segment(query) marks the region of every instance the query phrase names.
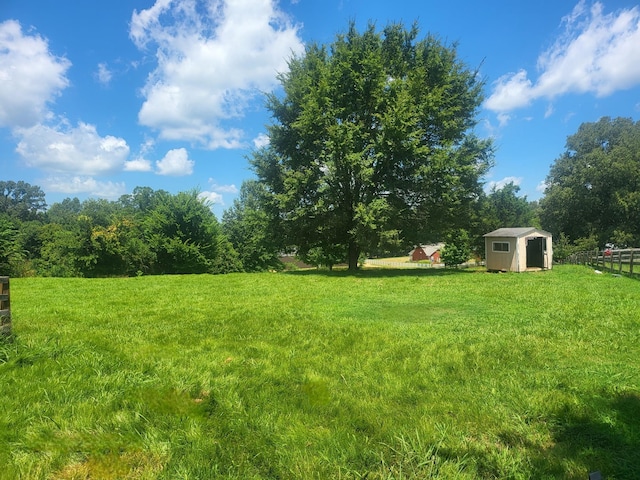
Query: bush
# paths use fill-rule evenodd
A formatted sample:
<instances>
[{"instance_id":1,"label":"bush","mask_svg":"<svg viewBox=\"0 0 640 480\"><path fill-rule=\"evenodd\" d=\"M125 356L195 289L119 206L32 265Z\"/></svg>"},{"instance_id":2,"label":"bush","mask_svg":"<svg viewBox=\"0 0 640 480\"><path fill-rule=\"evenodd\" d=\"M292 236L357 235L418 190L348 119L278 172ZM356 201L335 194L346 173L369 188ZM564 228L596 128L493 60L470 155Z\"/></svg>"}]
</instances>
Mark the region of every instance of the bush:
<instances>
[{"instance_id":1,"label":"bush","mask_svg":"<svg viewBox=\"0 0 640 480\"><path fill-rule=\"evenodd\" d=\"M445 242L445 246L442 251L441 256L443 263L448 267L457 266L468 261L471 256L471 251L469 235L465 230L461 229L452 232L448 235Z\"/></svg>"}]
</instances>

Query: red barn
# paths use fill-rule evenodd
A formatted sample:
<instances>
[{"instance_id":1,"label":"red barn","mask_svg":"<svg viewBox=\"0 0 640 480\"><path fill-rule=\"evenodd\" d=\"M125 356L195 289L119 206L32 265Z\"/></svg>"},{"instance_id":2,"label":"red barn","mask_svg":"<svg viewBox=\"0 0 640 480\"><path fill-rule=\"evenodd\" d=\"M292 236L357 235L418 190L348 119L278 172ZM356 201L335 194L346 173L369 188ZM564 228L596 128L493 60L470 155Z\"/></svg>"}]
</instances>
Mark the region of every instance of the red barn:
<instances>
[{"instance_id":1,"label":"red barn","mask_svg":"<svg viewBox=\"0 0 640 480\"><path fill-rule=\"evenodd\" d=\"M423 245L419 246L410 252L411 261L429 260L433 263L440 263L440 250L444 247L444 243L437 243L439 244Z\"/></svg>"}]
</instances>

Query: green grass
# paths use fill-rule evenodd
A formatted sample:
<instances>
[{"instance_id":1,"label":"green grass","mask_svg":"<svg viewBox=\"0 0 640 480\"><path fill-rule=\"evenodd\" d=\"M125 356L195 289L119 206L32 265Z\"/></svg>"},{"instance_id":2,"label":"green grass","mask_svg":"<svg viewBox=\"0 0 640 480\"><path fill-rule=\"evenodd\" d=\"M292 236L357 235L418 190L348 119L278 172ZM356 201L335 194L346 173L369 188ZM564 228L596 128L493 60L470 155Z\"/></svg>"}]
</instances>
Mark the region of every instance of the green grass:
<instances>
[{"instance_id":1,"label":"green grass","mask_svg":"<svg viewBox=\"0 0 640 480\"><path fill-rule=\"evenodd\" d=\"M206 479L213 478L258 479L563 478L584 480L590 471L600 470L606 479L637 478L640 462L640 285L635 279L596 275L585 267L565 266L546 272L523 274L491 274L475 271L377 269L358 273L309 271L215 276L174 276L104 279L12 279L11 288L15 342L0 344L0 479Z\"/></svg>"}]
</instances>

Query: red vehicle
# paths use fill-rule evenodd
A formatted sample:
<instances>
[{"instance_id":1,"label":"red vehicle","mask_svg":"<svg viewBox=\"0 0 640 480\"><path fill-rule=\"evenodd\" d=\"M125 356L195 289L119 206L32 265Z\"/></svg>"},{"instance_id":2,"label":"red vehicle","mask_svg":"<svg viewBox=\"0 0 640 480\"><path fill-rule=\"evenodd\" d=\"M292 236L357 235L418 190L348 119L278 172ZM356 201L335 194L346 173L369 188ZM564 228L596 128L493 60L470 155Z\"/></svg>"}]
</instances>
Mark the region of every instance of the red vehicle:
<instances>
[{"instance_id":1,"label":"red vehicle","mask_svg":"<svg viewBox=\"0 0 640 480\"><path fill-rule=\"evenodd\" d=\"M612 249L616 248L615 247L615 245L611 243L607 243L606 245L605 243L605 250L603 251L603 255L606 256L611 256L612 254Z\"/></svg>"}]
</instances>

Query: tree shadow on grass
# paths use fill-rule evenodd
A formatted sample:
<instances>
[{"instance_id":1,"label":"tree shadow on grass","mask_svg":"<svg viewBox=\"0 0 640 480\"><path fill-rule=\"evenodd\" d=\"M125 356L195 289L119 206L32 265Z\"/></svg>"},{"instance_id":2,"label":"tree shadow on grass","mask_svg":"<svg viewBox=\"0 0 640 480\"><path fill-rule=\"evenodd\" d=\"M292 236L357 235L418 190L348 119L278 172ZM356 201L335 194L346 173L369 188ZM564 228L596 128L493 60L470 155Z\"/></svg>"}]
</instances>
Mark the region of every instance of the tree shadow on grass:
<instances>
[{"instance_id":1,"label":"tree shadow on grass","mask_svg":"<svg viewBox=\"0 0 640 480\"><path fill-rule=\"evenodd\" d=\"M587 479L589 473L599 471L604 479L640 479L640 394L636 392L622 392L596 397L586 405L566 405L551 416L553 445L546 447L533 444L526 439L513 432L504 432L497 436L503 445L510 447L523 447L528 451L532 478L548 478ZM491 461L486 462L487 471L491 471ZM583 466L583 471L575 472L576 466Z\"/></svg>"},{"instance_id":2,"label":"tree shadow on grass","mask_svg":"<svg viewBox=\"0 0 640 480\"><path fill-rule=\"evenodd\" d=\"M558 415L558 423L554 431L555 447L555 457L562 457L574 459L586 465L590 471L600 471L604 478L633 479L640 477L640 394L636 392L623 392L611 395L607 398L600 398L590 413L578 412L567 406Z\"/></svg>"}]
</instances>

